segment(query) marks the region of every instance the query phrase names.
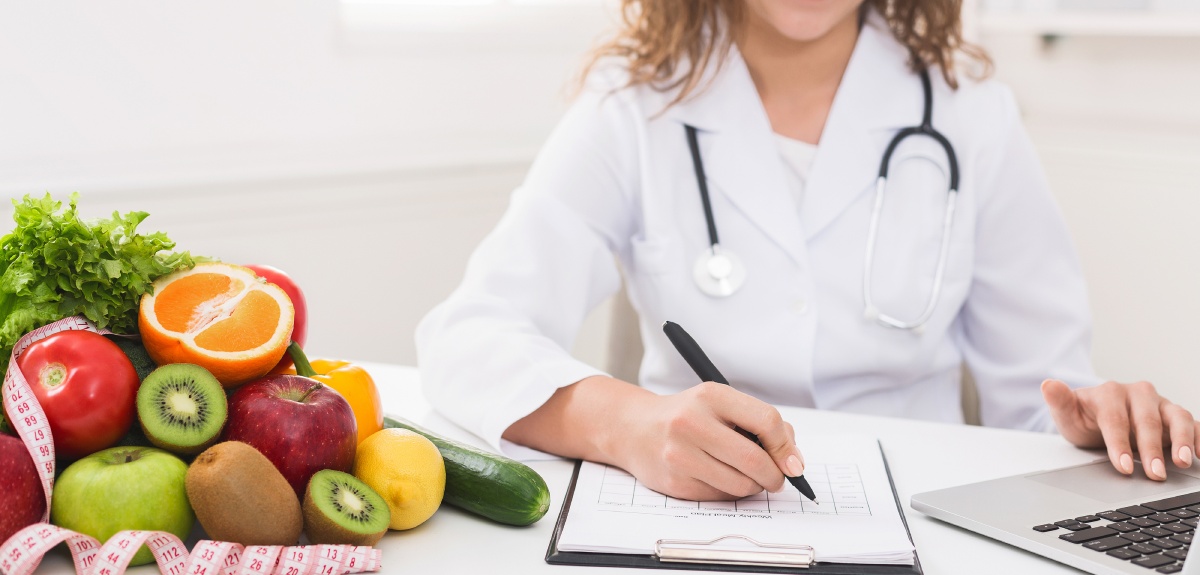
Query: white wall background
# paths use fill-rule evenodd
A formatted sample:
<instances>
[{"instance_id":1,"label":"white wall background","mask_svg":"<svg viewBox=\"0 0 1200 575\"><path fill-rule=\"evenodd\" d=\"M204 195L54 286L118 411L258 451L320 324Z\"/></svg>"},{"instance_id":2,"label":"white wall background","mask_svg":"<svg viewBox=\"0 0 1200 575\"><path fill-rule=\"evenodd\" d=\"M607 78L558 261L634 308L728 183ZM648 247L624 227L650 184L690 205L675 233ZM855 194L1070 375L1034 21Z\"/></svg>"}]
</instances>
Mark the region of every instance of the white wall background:
<instances>
[{"instance_id":1,"label":"white wall background","mask_svg":"<svg viewBox=\"0 0 1200 575\"><path fill-rule=\"evenodd\" d=\"M335 0L177 3L125 0L96 3L71 0L0 7L0 190L12 197L49 190L60 197L79 189L85 211L101 216L115 209L149 211L148 229L165 229L182 247L233 262L271 263L292 273L307 292L313 317L309 348L316 354L415 363L411 332L420 317L458 283L469 252L495 223L539 146L565 106L568 80L589 43L609 19L597 4L457 8L341 6Z\"/></svg>"},{"instance_id":2,"label":"white wall background","mask_svg":"<svg viewBox=\"0 0 1200 575\"><path fill-rule=\"evenodd\" d=\"M999 77L1013 86L1024 112L1025 119L1078 246L1089 283L1095 320L1093 361L1101 375L1124 381L1148 379L1182 400L1195 412L1200 412L1200 331L1195 326L1200 317L1200 233L1194 218L1200 207L1200 107L1200 30L1193 36L1065 36L1047 47L1036 37L1011 33L984 34L983 39L995 57Z\"/></svg>"},{"instance_id":3,"label":"white wall background","mask_svg":"<svg viewBox=\"0 0 1200 575\"><path fill-rule=\"evenodd\" d=\"M458 283L468 253L496 221L533 155L565 106L569 79L592 40L610 25L613 16L593 3L418 8L339 4L334 0L174 3L141 0L54 0L0 7L0 191L9 194L82 191L85 212L139 209L151 212L146 228L167 230L184 248L233 262L274 264L291 272L307 291L313 318L309 349L319 355L413 363L412 327ZM1186 32L1175 37L1067 35L1049 47L1022 26L990 26L984 19L975 28L997 61L998 75L1013 86L1083 257L1096 318L1094 363L1103 375L1123 380L1149 378L1199 413L1200 297L1200 230L1193 224L1200 204L1200 37ZM583 357L604 360L602 312L576 346Z\"/></svg>"}]
</instances>

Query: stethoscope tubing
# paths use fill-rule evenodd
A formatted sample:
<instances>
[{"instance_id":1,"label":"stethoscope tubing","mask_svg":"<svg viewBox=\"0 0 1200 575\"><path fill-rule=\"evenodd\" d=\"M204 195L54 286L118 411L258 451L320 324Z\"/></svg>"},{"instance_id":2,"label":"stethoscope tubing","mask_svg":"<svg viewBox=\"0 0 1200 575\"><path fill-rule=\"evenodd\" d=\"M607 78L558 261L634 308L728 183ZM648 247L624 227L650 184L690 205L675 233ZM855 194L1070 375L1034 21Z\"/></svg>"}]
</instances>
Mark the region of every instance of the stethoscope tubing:
<instances>
[{"instance_id":1,"label":"stethoscope tubing","mask_svg":"<svg viewBox=\"0 0 1200 575\"><path fill-rule=\"evenodd\" d=\"M710 246L714 248L720 244L707 185L707 179L702 161L694 161L693 166L701 197L705 216ZM696 128L690 125L685 125L689 149L693 158L701 158L700 154Z\"/></svg>"},{"instance_id":2,"label":"stethoscope tubing","mask_svg":"<svg viewBox=\"0 0 1200 575\"><path fill-rule=\"evenodd\" d=\"M864 260L863 287L864 315L887 327L909 330L920 333L931 318L940 299L948 257L957 200L959 181L959 168L956 154L950 141L932 126L932 88L928 70L923 68L919 72L923 90L923 109L921 125L900 129L885 149L876 181ZM936 141L946 154L949 174L948 195L942 221L942 230L933 284L929 298L916 320L905 321L879 311L872 298L872 271L878 237L879 222L883 207L889 168L894 152L905 139L914 136L926 136ZM687 139L704 211L710 246L709 252L701 255L694 267L694 276L699 289L714 297L727 297L738 289L745 276L739 260L731 252L721 249L699 146L696 127L685 125ZM720 257L723 265L714 266Z\"/></svg>"},{"instance_id":3,"label":"stethoscope tubing","mask_svg":"<svg viewBox=\"0 0 1200 575\"><path fill-rule=\"evenodd\" d=\"M901 329L920 331L931 318L940 298L949 251L949 237L951 233L956 207L957 190L951 190L947 200L942 222L942 240L939 245L939 251L931 293L925 307L916 319L908 322L903 321L881 312L875 305L871 296L872 272L877 236L879 216L882 211L885 183L884 177L876 180L876 196L874 202L868 236L863 277L864 316L889 327Z\"/></svg>"},{"instance_id":4,"label":"stethoscope tubing","mask_svg":"<svg viewBox=\"0 0 1200 575\"><path fill-rule=\"evenodd\" d=\"M923 90L923 106L922 121L920 125L901 129L889 143L882 158L876 184L864 264L863 287L864 315L888 327L920 332L932 317L941 295L949 252L949 240L951 236L958 192L959 172L956 154L949 140L932 126L932 88L928 70L923 68L919 72ZM878 235L879 220L882 211L890 163L895 151L904 140L913 136L928 136L938 143L946 155L949 174L949 186L932 288L924 307L916 319L906 321L881 312L874 302L872 295L872 272Z\"/></svg>"}]
</instances>

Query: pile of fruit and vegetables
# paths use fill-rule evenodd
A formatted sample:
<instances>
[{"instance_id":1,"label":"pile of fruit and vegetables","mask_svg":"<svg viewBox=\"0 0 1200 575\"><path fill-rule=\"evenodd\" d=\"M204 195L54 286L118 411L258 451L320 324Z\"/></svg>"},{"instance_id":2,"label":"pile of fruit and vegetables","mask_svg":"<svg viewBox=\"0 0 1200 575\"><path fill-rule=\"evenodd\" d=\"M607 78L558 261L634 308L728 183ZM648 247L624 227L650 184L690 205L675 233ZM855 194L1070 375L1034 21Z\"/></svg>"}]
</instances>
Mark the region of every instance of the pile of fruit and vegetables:
<instances>
[{"instance_id":1,"label":"pile of fruit and vegetables","mask_svg":"<svg viewBox=\"0 0 1200 575\"><path fill-rule=\"evenodd\" d=\"M104 541L121 530L164 530L186 540L199 525L208 538L248 545L342 544L374 546L389 530L408 530L430 519L443 501L504 525L528 525L542 518L550 498L543 479L523 464L437 436L408 422L385 418L374 382L362 367L340 360L307 360L302 349L308 329L304 294L286 274L271 267L233 265L179 251L165 234L137 231L147 214L141 211L88 222L79 217L75 195L66 205L47 196L14 201L16 228L0 240L0 356L6 368L23 374L50 424L57 472L49 513L51 523ZM47 507L34 457L6 420L0 432L0 545L20 530L41 520ZM90 331L63 331L34 342L9 366L12 348L26 332L71 316L83 316L106 335ZM133 565L154 561L144 547L134 556Z\"/></svg>"}]
</instances>

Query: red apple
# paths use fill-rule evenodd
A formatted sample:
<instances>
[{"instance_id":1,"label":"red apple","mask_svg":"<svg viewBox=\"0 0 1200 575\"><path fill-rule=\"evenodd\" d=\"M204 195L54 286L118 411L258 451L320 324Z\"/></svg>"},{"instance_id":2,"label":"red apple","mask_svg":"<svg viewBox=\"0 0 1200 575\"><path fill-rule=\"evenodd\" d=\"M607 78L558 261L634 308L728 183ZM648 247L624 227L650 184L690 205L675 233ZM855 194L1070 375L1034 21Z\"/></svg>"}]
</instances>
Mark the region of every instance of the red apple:
<instances>
[{"instance_id":1,"label":"red apple","mask_svg":"<svg viewBox=\"0 0 1200 575\"><path fill-rule=\"evenodd\" d=\"M15 437L0 434L0 546L18 531L41 520L46 508L45 494L34 461L22 441Z\"/></svg>"},{"instance_id":2,"label":"red apple","mask_svg":"<svg viewBox=\"0 0 1200 575\"><path fill-rule=\"evenodd\" d=\"M294 306L294 321L291 339L302 346L306 343L307 327L307 303L303 292L293 279L283 271L278 268L269 265L251 264L245 266L267 281L276 285L285 291ZM290 363L290 357L285 354L284 358Z\"/></svg>"},{"instance_id":3,"label":"red apple","mask_svg":"<svg viewBox=\"0 0 1200 575\"><path fill-rule=\"evenodd\" d=\"M230 396L228 404L229 413L223 440L245 442L254 447L271 461L291 485L299 498L303 498L310 476L323 469L333 469L349 473L352 469L357 443L357 427L353 411L347 401L335 390L310 378L293 375L270 375L241 386Z\"/></svg>"},{"instance_id":4,"label":"red apple","mask_svg":"<svg viewBox=\"0 0 1200 575\"><path fill-rule=\"evenodd\" d=\"M305 345L307 332L307 303L303 292L293 279L280 269L267 265L247 265L246 267L252 270L259 276L283 289L293 304L294 312L294 321L291 339L302 347ZM276 367L272 369L270 373L282 373L294 364L290 354L284 353Z\"/></svg>"}]
</instances>

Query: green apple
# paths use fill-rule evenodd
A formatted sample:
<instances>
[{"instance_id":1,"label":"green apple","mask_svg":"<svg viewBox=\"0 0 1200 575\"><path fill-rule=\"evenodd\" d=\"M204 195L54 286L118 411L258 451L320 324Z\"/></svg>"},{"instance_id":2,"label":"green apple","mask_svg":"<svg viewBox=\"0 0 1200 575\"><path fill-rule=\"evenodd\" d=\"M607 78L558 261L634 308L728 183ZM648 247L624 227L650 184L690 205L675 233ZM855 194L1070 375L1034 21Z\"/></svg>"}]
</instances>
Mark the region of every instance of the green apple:
<instances>
[{"instance_id":1,"label":"green apple","mask_svg":"<svg viewBox=\"0 0 1200 575\"><path fill-rule=\"evenodd\" d=\"M56 481L51 504L51 523L95 538L102 543L121 530L145 530L166 531L185 540L194 523L194 513L187 499L185 484L187 465L177 457L160 449L136 446L113 447L90 455L71 464ZM143 546L134 556L131 565L141 565L155 561L149 549Z\"/></svg>"}]
</instances>

